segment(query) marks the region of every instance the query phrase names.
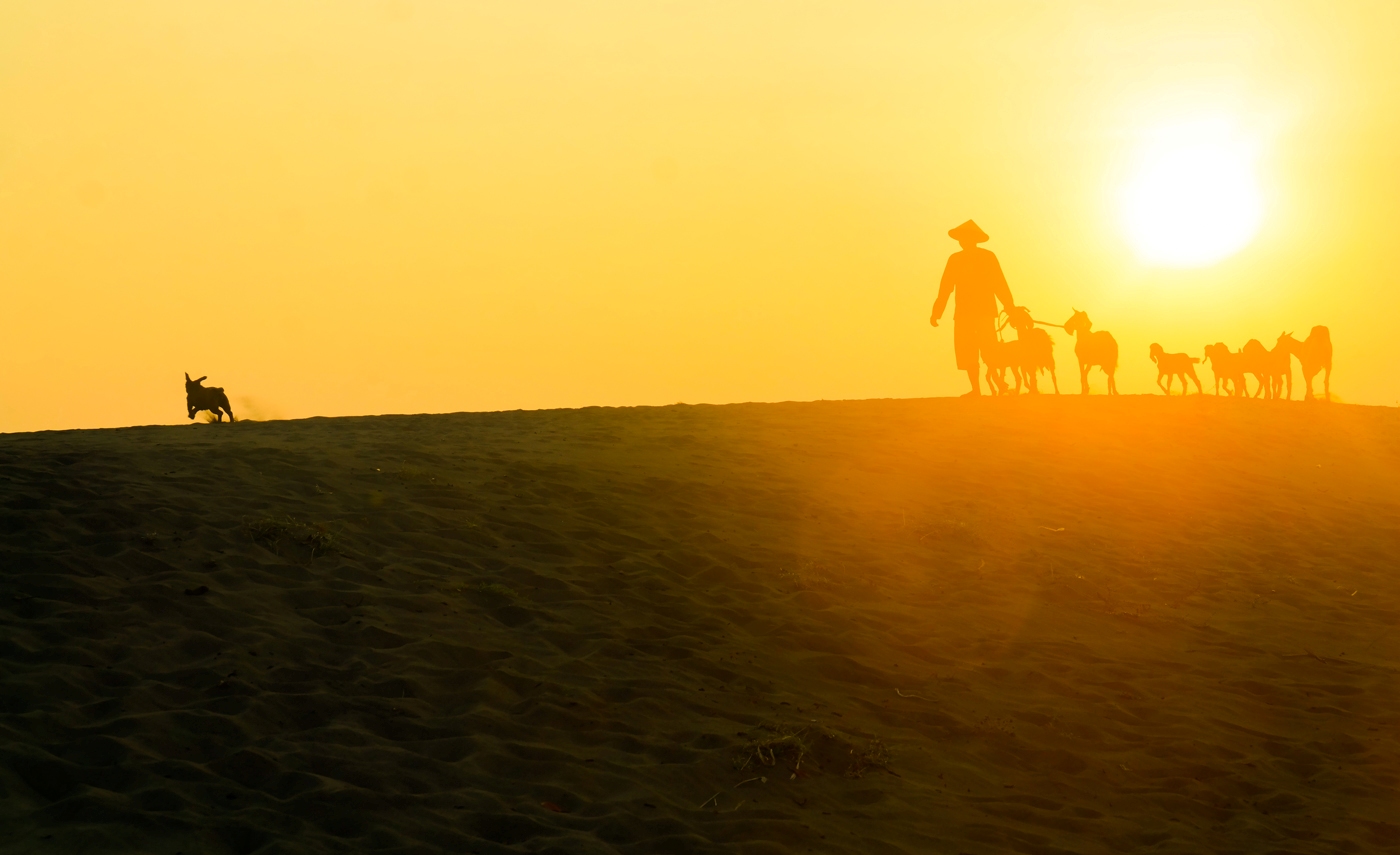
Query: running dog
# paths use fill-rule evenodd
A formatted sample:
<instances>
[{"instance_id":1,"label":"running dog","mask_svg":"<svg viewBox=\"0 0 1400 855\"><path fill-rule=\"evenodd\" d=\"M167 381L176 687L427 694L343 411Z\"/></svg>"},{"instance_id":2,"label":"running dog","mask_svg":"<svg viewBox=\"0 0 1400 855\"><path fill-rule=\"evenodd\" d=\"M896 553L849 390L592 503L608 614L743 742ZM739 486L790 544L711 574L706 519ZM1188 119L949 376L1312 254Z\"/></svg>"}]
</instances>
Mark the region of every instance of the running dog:
<instances>
[{"instance_id":1,"label":"running dog","mask_svg":"<svg viewBox=\"0 0 1400 855\"><path fill-rule=\"evenodd\" d=\"M209 411L215 416L217 421L222 422L224 413L228 415L230 422L236 421L228 399L222 387L204 387L200 384L208 377L203 376L193 381L186 372L185 376L188 416L193 421L197 412L204 410Z\"/></svg>"}]
</instances>

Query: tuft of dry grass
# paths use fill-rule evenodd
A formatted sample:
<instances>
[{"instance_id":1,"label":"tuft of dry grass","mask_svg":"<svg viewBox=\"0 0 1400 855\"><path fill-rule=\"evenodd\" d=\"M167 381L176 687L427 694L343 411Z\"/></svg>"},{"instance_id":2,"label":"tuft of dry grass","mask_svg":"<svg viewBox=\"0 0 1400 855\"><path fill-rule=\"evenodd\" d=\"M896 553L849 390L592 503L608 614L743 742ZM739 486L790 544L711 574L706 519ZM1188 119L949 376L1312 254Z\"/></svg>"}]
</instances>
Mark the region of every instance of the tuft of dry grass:
<instances>
[{"instance_id":1,"label":"tuft of dry grass","mask_svg":"<svg viewBox=\"0 0 1400 855\"><path fill-rule=\"evenodd\" d=\"M848 778L862 778L865 771L878 768L885 771L889 771L890 752L887 746L880 740L872 737L863 748L853 747L850 753L851 761L844 773Z\"/></svg>"},{"instance_id":2,"label":"tuft of dry grass","mask_svg":"<svg viewBox=\"0 0 1400 855\"><path fill-rule=\"evenodd\" d=\"M889 771L890 751L879 738L869 737L863 745L857 745L836 731L816 725L776 725L761 725L764 735L750 740L734 754L734 768L739 771L760 766L772 768L782 766L788 769L793 777L816 773L838 773L848 778L861 778L868 771L876 768Z\"/></svg>"},{"instance_id":3,"label":"tuft of dry grass","mask_svg":"<svg viewBox=\"0 0 1400 855\"><path fill-rule=\"evenodd\" d=\"M275 518L263 518L244 522L244 528L252 540L275 550L284 543L290 543L310 549L312 557L325 554L335 549L335 538L325 525L300 522L291 517L281 519Z\"/></svg>"},{"instance_id":4,"label":"tuft of dry grass","mask_svg":"<svg viewBox=\"0 0 1400 855\"><path fill-rule=\"evenodd\" d=\"M781 725L764 725L761 729L767 731L767 735L751 740L739 749L735 756L734 767L741 771L752 766L776 767L780 762L795 772L800 768L802 760L811 750L804 739L809 729L804 727L795 728Z\"/></svg>"}]
</instances>

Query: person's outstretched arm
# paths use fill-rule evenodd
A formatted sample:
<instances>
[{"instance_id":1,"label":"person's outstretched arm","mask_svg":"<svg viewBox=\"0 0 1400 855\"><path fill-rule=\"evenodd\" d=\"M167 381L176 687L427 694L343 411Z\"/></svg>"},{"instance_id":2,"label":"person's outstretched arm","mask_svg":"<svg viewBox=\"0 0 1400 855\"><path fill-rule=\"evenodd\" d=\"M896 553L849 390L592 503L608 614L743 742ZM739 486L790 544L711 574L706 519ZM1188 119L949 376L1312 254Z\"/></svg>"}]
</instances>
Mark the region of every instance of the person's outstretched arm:
<instances>
[{"instance_id":1,"label":"person's outstretched arm","mask_svg":"<svg viewBox=\"0 0 1400 855\"><path fill-rule=\"evenodd\" d=\"M941 278L939 291L932 309L930 320L931 325L937 326L939 320L945 311L948 300L954 289L954 278L949 274L953 265L951 257Z\"/></svg>"}]
</instances>

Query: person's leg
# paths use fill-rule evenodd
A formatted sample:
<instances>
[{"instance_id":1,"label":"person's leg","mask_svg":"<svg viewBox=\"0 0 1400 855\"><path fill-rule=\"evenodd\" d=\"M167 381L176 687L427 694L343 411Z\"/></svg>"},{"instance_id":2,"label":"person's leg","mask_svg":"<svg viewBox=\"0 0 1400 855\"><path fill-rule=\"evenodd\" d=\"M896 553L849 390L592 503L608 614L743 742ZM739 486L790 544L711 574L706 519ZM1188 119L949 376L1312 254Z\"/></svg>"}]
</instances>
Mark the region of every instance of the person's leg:
<instances>
[{"instance_id":1,"label":"person's leg","mask_svg":"<svg viewBox=\"0 0 1400 855\"><path fill-rule=\"evenodd\" d=\"M977 368L967 369L967 373L971 386L971 391L964 396L980 396L981 392L980 386L979 371Z\"/></svg>"},{"instance_id":2,"label":"person's leg","mask_svg":"<svg viewBox=\"0 0 1400 855\"><path fill-rule=\"evenodd\" d=\"M964 397L980 395L980 342L976 325L965 318L954 317L954 345L957 367L967 373L971 387L971 391L964 393Z\"/></svg>"}]
</instances>

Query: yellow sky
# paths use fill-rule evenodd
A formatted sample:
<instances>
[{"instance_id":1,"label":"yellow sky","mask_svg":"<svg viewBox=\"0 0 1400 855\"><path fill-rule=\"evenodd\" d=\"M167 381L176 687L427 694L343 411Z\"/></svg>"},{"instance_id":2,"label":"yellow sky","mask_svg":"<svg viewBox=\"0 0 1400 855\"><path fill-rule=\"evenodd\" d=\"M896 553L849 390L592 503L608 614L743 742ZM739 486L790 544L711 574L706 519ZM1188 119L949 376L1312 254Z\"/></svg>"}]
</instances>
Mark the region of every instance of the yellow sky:
<instances>
[{"instance_id":1,"label":"yellow sky","mask_svg":"<svg viewBox=\"0 0 1400 855\"><path fill-rule=\"evenodd\" d=\"M1395 237L1400 225L1400 5L1388 2L762 2L492 2L405 0L239 2L6 0L0 17L0 431L184 421L182 371L226 387L239 415L273 417L567 406L959 394L966 381L953 367L951 326L926 323L954 226L971 216L989 232L1018 302L1057 323L1078 306L1121 342L1123 392L1152 389L1151 341L1182 352L1328 324L1337 349L1333 389L1346 401L1394 405L1400 397L1392 330L1400 318ZM1145 266L1125 239L1115 200L1139 151L1160 127L1221 120L1258 142L1265 210L1257 239L1216 266L1183 270ZM1071 341L1055 331L1062 388L1077 391Z\"/></svg>"}]
</instances>

